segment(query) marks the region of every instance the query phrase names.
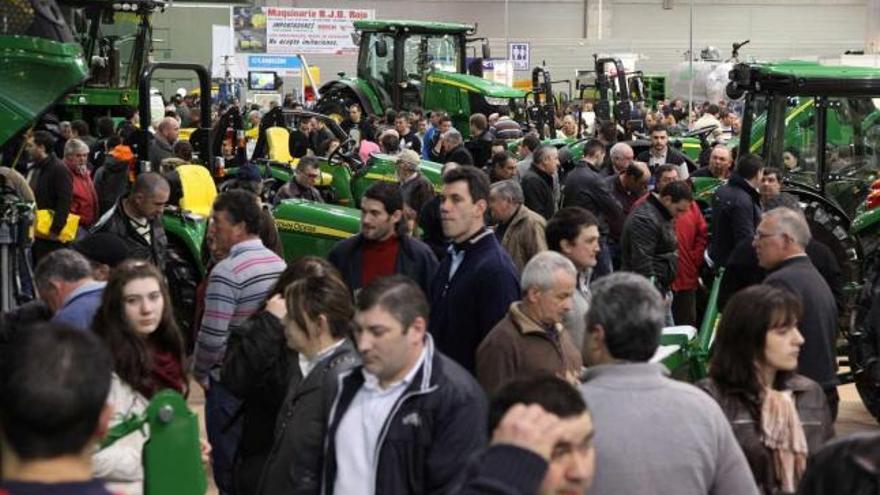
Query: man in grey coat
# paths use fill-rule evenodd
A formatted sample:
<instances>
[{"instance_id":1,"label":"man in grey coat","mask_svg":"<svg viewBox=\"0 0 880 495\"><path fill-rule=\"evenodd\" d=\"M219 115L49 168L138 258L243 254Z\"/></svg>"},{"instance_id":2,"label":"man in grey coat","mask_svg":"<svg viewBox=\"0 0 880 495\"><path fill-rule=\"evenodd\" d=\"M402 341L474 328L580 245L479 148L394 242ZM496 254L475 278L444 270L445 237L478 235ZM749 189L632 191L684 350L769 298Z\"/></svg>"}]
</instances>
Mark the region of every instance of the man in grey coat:
<instances>
[{"instance_id":1,"label":"man in grey coat","mask_svg":"<svg viewBox=\"0 0 880 495\"><path fill-rule=\"evenodd\" d=\"M693 386L670 378L664 366L649 362L658 348L666 310L660 294L647 279L637 274L617 272L600 279L593 284L593 300L587 315L587 329L583 351L585 362L589 367L581 391L592 411L595 430L596 474L590 495L622 494L657 495L665 494L688 495L724 494L755 495L759 493L744 455L722 410L710 396Z\"/></svg>"}]
</instances>

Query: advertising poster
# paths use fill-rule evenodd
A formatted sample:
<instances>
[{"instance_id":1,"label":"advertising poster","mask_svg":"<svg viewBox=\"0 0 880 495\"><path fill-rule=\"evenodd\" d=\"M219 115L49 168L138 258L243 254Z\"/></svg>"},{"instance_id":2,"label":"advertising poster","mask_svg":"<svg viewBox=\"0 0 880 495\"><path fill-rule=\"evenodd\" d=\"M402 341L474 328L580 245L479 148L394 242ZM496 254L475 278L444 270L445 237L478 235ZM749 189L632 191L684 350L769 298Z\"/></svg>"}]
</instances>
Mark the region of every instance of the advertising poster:
<instances>
[{"instance_id":1,"label":"advertising poster","mask_svg":"<svg viewBox=\"0 0 880 495\"><path fill-rule=\"evenodd\" d=\"M357 54L357 46L353 39L354 30L353 25L354 20L374 19L374 10L359 9L265 7L233 7L233 25L235 33L235 48L238 53L268 54L273 55L296 54Z\"/></svg>"}]
</instances>

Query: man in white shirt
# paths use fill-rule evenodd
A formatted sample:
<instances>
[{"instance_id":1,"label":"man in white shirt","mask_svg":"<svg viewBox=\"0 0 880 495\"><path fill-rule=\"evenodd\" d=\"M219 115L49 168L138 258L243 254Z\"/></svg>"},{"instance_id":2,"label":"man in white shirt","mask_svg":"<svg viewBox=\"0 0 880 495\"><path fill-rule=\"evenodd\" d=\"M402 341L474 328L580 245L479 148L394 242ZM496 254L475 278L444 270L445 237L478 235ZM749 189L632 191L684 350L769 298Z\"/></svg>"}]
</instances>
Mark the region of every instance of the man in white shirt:
<instances>
[{"instance_id":1,"label":"man in white shirt","mask_svg":"<svg viewBox=\"0 0 880 495\"><path fill-rule=\"evenodd\" d=\"M385 493L445 493L459 482L469 457L486 443L486 400L478 384L461 366L435 350L431 336L427 335L428 303L423 293L413 281L401 275L377 279L359 293L354 321L354 337L363 365L340 377L340 388L331 408L324 468L324 493L346 495Z\"/></svg>"}]
</instances>

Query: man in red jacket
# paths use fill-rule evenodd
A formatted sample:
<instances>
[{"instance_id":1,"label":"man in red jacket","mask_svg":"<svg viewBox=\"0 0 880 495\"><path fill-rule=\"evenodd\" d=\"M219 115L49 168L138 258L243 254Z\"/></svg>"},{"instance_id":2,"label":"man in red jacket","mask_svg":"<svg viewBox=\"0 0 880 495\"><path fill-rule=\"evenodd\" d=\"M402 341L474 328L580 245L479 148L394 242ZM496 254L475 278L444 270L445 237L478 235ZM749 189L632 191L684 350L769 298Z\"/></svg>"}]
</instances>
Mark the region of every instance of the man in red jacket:
<instances>
[{"instance_id":1,"label":"man in red jacket","mask_svg":"<svg viewBox=\"0 0 880 495\"><path fill-rule=\"evenodd\" d=\"M688 211L678 216L675 220L676 235L678 243L678 267L675 279L672 286L674 296L672 305L673 319L676 325L697 325L696 304L696 292L699 285L699 274L708 240L708 231L707 224L696 201L693 201ZM656 190L660 190L669 183L680 179L676 166L667 164L659 167L655 174Z\"/></svg>"},{"instance_id":2,"label":"man in red jacket","mask_svg":"<svg viewBox=\"0 0 880 495\"><path fill-rule=\"evenodd\" d=\"M86 229L93 225L98 220L98 197L88 167L89 147L79 139L71 138L64 145L64 162L71 174L73 187L73 193L70 212L80 216L79 228Z\"/></svg>"}]
</instances>

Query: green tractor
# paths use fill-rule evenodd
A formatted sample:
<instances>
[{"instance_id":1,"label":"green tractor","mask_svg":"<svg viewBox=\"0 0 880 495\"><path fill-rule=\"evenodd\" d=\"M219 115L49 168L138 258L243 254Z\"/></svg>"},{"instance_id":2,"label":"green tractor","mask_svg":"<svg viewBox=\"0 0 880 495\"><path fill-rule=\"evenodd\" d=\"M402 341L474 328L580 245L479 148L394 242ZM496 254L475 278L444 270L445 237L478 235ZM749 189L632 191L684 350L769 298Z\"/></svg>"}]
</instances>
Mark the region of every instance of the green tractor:
<instances>
[{"instance_id":1,"label":"green tractor","mask_svg":"<svg viewBox=\"0 0 880 495\"><path fill-rule=\"evenodd\" d=\"M139 105L138 85L142 69L148 64L152 46L152 14L165 9L165 0L58 0L72 33L82 48L84 57L89 65L89 78L63 96L54 110L62 120L82 119L92 124L100 116L123 118L130 109ZM151 122L147 121L141 124L146 127Z\"/></svg>"},{"instance_id":2,"label":"green tractor","mask_svg":"<svg viewBox=\"0 0 880 495\"><path fill-rule=\"evenodd\" d=\"M473 25L450 23L390 20L366 20L353 22L359 38L359 51L356 77L345 76L325 84L320 88L316 111L332 116L339 122L347 113L347 107L358 102L367 114L382 115L386 109L409 110L418 107L428 109L441 109L449 114L455 126L466 139L469 135L468 120L471 114L479 112L488 115L504 108L515 109L518 101L525 97L525 92L468 74L466 68L467 44L472 41L483 41L482 58L489 58L488 47L485 39L469 39L476 31Z\"/></svg>"},{"instance_id":3,"label":"green tractor","mask_svg":"<svg viewBox=\"0 0 880 495\"><path fill-rule=\"evenodd\" d=\"M81 46L75 42L68 26L54 2L17 2L0 5L0 16L6 21L0 30L0 156L4 163L14 166L20 155L16 139L68 92L84 82L89 75ZM133 416L110 430L102 443L102 448L149 425L150 438L144 450L145 495L176 493L182 495L203 495L208 483L201 463L197 416L189 410L183 397L172 391L162 391L155 396L143 416ZM8 204L4 197L0 219L0 260L2 264L2 310L11 309L9 304L19 295L6 292L9 287L17 287L9 279L18 278L19 268L9 257L9 244L20 250L27 246L29 216L20 214L30 209L30 205L23 209L20 204Z\"/></svg>"},{"instance_id":4,"label":"green tractor","mask_svg":"<svg viewBox=\"0 0 880 495\"><path fill-rule=\"evenodd\" d=\"M850 369L840 376L845 383L855 381L863 401L874 416L880 415L880 388L868 372L877 356L878 342L869 340L872 309L877 312L872 296L877 270L877 243L880 238L880 223L867 206L858 207L867 197L880 165L880 128L876 100L880 95L880 69L838 66L824 66L813 62L788 61L779 63L739 64L734 67L727 90L728 96L734 99L745 96L742 131L739 141L750 143L749 150L760 154L767 164L783 171L783 190L797 197L803 208L814 237L832 250L842 269L848 303L841 324L841 363ZM714 189L711 179L706 183L697 184L698 198L709 200ZM797 162L786 167L784 153L797 157ZM868 284L859 294L865 276L866 272Z\"/></svg>"},{"instance_id":5,"label":"green tractor","mask_svg":"<svg viewBox=\"0 0 880 495\"><path fill-rule=\"evenodd\" d=\"M251 166L256 166L263 180L264 200L271 200L278 188L293 178L297 160L290 157L288 146L289 133L301 119L318 119L342 143L326 157L319 157L322 178L317 186L326 202L319 203L303 200L284 200L273 211L284 248L285 259L291 260L307 255L326 256L335 243L358 232L360 220L359 202L366 189L378 181L397 182L396 159L392 155L374 154L364 163L358 158L354 140L348 137L335 120L327 115L304 111L283 109L279 107L271 111L264 117ZM439 189L441 164L422 160L421 173ZM227 188L239 173L239 167L227 168L228 182L220 184L220 190Z\"/></svg>"}]
</instances>

